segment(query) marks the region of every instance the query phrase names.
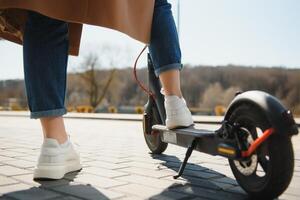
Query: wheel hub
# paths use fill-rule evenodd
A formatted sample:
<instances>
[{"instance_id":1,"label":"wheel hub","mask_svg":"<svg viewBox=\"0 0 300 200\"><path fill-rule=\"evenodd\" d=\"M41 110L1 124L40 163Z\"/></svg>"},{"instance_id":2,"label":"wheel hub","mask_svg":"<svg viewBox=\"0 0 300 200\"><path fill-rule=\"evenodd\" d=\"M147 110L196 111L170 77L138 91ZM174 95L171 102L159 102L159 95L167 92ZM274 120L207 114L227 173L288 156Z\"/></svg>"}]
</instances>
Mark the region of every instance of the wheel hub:
<instances>
[{"instance_id":1,"label":"wheel hub","mask_svg":"<svg viewBox=\"0 0 300 200\"><path fill-rule=\"evenodd\" d=\"M258 162L257 155L255 154L253 154L249 159L244 161L240 161L234 160L234 163L236 167L239 171L241 173L246 176L248 176L254 173L256 170ZM252 136L250 135L252 134L248 134L247 141L248 146L254 141Z\"/></svg>"}]
</instances>

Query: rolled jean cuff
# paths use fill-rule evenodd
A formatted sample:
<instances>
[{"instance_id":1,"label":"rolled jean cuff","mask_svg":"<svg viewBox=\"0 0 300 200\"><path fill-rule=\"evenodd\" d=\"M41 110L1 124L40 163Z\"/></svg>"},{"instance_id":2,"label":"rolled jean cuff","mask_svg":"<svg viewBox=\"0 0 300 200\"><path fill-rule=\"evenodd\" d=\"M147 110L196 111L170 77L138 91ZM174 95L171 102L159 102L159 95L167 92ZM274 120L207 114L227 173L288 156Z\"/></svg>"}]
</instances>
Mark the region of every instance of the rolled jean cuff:
<instances>
[{"instance_id":1,"label":"rolled jean cuff","mask_svg":"<svg viewBox=\"0 0 300 200\"><path fill-rule=\"evenodd\" d=\"M30 118L32 119L36 119L44 117L52 117L61 116L67 113L67 110L64 108L60 109L57 109L44 111L32 112L30 114Z\"/></svg>"},{"instance_id":2,"label":"rolled jean cuff","mask_svg":"<svg viewBox=\"0 0 300 200\"><path fill-rule=\"evenodd\" d=\"M172 63L174 64L169 64L158 68L156 69L155 70L155 75L158 77L160 73L170 70L176 69L180 70L184 67L183 66L181 63Z\"/></svg>"}]
</instances>

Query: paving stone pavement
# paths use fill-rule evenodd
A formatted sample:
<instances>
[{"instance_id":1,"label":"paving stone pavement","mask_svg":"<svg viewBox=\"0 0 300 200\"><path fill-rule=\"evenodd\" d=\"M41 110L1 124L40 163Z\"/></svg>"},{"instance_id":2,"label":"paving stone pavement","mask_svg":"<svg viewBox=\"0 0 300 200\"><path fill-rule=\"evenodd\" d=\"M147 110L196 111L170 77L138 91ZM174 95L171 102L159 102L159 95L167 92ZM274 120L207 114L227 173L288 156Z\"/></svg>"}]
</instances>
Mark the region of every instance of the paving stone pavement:
<instances>
[{"instance_id":1,"label":"paving stone pavement","mask_svg":"<svg viewBox=\"0 0 300 200\"><path fill-rule=\"evenodd\" d=\"M82 171L68 174L62 180L54 181L41 181L37 182L32 180L32 174L39 153L39 149L42 141L42 135L38 120L33 120L23 117L8 117L0 116L0 200L60 200L74 200L85 199L89 200L110 199L130 200L147 199L200 199L248 199L247 195L238 185L233 176L226 159L207 155L199 152L193 152L182 178L174 180L172 176L176 173L185 154L185 149L171 144L163 155L151 155L144 141L141 122L102 120L66 119L66 127L76 148L80 151L83 167ZM293 138L295 154L295 167L293 179L288 189L279 199L300 199L300 136ZM200 125L204 128L215 129L216 125Z\"/></svg>"}]
</instances>

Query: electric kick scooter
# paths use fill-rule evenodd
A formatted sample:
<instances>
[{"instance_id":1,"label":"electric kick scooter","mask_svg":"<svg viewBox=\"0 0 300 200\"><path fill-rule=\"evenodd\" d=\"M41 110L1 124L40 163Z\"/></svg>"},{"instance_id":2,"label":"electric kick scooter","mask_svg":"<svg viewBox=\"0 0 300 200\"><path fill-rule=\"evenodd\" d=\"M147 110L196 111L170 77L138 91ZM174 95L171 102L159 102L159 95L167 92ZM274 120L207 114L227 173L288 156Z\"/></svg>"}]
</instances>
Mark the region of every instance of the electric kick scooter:
<instances>
[{"instance_id":1,"label":"electric kick scooter","mask_svg":"<svg viewBox=\"0 0 300 200\"><path fill-rule=\"evenodd\" d=\"M260 91L237 92L235 97L230 104L224 117L221 127L215 131L200 129L194 127L180 128L170 130L166 128L165 123L166 116L164 105L164 96L160 93L161 87L160 81L155 75L150 56L148 54L148 74L149 90L139 83L142 88L148 93L148 101L145 107L143 118L143 127L144 137L148 147L153 154L160 154L165 151L169 143L181 146L187 148L186 154L178 173L174 178L180 177L183 173L188 160L193 150L195 150L209 154L222 156L228 159L232 171L238 183L251 197L269 199L277 197L283 193L290 183L293 174L294 162L294 158L293 147L291 141L291 136L298 134L298 129L294 119L290 111L285 108L276 98L264 92ZM136 78L136 70L134 70Z\"/></svg>"}]
</instances>

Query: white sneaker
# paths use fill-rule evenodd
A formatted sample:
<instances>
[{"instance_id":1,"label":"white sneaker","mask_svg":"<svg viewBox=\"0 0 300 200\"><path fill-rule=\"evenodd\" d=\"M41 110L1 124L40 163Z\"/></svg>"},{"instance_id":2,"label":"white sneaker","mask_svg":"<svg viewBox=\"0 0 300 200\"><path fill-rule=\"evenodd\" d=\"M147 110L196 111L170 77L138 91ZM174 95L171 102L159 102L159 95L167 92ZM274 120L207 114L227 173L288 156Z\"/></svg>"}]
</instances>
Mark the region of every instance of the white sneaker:
<instances>
[{"instance_id":1,"label":"white sneaker","mask_svg":"<svg viewBox=\"0 0 300 200\"><path fill-rule=\"evenodd\" d=\"M189 110L183 97L181 99L180 97L174 95L170 96L165 95L165 101L164 103L166 111L166 126L168 129L172 129L182 127L186 127L190 126L194 124L191 113Z\"/></svg>"},{"instance_id":2,"label":"white sneaker","mask_svg":"<svg viewBox=\"0 0 300 200\"><path fill-rule=\"evenodd\" d=\"M80 170L82 167L80 163L80 158L78 153L74 149L73 145L69 140L63 144L59 144L57 140L49 138L45 138L41 148L41 152L39 157L37 166L34 172L34 179L42 178L53 179L59 179L63 178L66 173Z\"/></svg>"}]
</instances>

